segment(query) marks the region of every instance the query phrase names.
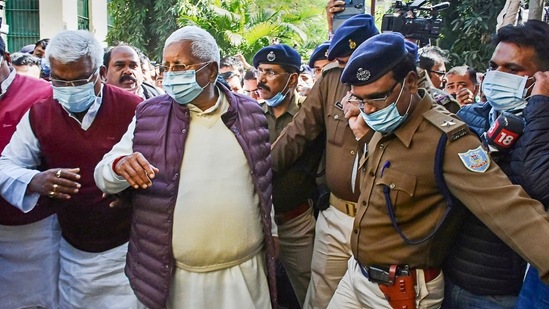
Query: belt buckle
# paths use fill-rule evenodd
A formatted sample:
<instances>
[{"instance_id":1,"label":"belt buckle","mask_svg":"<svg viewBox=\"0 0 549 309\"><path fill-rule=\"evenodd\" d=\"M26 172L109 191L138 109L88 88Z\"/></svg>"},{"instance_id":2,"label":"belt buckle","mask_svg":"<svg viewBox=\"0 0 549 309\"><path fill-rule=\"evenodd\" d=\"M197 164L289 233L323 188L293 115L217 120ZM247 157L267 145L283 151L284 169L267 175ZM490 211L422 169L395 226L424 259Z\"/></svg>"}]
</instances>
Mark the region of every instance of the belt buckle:
<instances>
[{"instance_id":1,"label":"belt buckle","mask_svg":"<svg viewBox=\"0 0 549 309\"><path fill-rule=\"evenodd\" d=\"M345 206L347 214L352 217L354 217L356 214L356 205L353 203L349 202L345 202Z\"/></svg>"}]
</instances>

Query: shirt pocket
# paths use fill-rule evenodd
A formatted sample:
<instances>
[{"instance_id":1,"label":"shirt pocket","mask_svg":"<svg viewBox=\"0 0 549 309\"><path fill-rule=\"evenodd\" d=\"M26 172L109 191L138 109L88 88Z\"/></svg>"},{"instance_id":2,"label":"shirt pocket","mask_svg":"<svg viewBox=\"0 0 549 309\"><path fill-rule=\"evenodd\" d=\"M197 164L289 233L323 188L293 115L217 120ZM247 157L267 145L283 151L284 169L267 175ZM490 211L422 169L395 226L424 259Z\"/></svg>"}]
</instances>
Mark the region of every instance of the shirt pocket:
<instances>
[{"instance_id":1,"label":"shirt pocket","mask_svg":"<svg viewBox=\"0 0 549 309\"><path fill-rule=\"evenodd\" d=\"M386 194L389 194L391 205L394 211L397 221L401 222L412 216L414 212L415 193L417 181L416 177L391 168L388 168L383 171L383 176L376 179L376 191L381 194L383 200L382 204L385 212L387 208L387 201Z\"/></svg>"},{"instance_id":2,"label":"shirt pocket","mask_svg":"<svg viewBox=\"0 0 549 309\"><path fill-rule=\"evenodd\" d=\"M326 125L327 127L327 138L329 143L339 146L343 145L344 137L345 130L348 124L347 120L344 116L343 111L334 105L329 113Z\"/></svg>"}]
</instances>

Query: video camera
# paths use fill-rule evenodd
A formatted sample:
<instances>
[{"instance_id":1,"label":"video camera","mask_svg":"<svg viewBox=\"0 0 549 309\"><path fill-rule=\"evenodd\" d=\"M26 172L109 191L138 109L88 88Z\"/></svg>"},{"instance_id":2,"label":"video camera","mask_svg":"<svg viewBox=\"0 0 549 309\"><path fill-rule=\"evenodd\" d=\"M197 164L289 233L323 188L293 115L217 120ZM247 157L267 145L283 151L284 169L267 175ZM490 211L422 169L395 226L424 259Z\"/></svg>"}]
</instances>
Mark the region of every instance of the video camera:
<instances>
[{"instance_id":1,"label":"video camera","mask_svg":"<svg viewBox=\"0 0 549 309\"><path fill-rule=\"evenodd\" d=\"M402 1L395 1L392 8L395 13L388 13L383 15L381 30L383 32L400 32L407 38L415 39L425 41L438 38L440 34L442 25L442 19L438 18L438 12L447 8L451 5L448 1L428 7L422 7L428 0L416 0L411 3L405 3Z\"/></svg>"}]
</instances>

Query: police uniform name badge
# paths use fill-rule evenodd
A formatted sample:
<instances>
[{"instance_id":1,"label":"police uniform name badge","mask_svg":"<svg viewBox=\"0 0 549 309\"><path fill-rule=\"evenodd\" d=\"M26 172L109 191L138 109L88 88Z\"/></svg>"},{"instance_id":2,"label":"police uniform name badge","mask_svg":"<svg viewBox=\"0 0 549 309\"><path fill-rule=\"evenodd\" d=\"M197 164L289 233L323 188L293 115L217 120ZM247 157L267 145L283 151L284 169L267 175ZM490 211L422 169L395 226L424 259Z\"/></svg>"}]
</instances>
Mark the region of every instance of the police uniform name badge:
<instances>
[{"instance_id":1,"label":"police uniform name badge","mask_svg":"<svg viewBox=\"0 0 549 309\"><path fill-rule=\"evenodd\" d=\"M490 158L487 152L480 145L478 148L472 149L464 153L458 153L459 156L465 167L471 171L480 173L484 173L489 168L490 164Z\"/></svg>"}]
</instances>

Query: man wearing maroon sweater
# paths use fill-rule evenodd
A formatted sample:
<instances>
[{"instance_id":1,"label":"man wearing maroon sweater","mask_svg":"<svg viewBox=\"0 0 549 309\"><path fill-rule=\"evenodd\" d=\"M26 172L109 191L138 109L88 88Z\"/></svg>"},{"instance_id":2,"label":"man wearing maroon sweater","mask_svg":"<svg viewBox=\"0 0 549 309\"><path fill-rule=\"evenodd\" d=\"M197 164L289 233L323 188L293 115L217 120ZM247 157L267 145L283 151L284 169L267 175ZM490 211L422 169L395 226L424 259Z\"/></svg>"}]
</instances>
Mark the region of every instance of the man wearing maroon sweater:
<instances>
[{"instance_id":1,"label":"man wearing maroon sweater","mask_svg":"<svg viewBox=\"0 0 549 309\"><path fill-rule=\"evenodd\" d=\"M60 236L59 226L53 210L42 205L38 205L31 211L25 214L0 197L0 309L35 307L33 306L52 308L57 307L57 281L59 269L58 264L58 247ZM7 145L16 128L18 122L31 105L50 97L52 92L49 84L44 81L17 74L14 68L10 67L10 54L6 51L4 42L0 37L0 152Z\"/></svg>"},{"instance_id":2,"label":"man wearing maroon sweater","mask_svg":"<svg viewBox=\"0 0 549 309\"><path fill-rule=\"evenodd\" d=\"M4 150L0 159L0 192L7 201L24 212L30 212L42 205L56 212L61 229L62 237L59 243L60 266L59 277L59 308L141 308L124 273L125 259L130 228L131 208L109 208L112 199L103 197L101 191L94 185L93 168L121 137L131 121L140 98L123 90L101 83L99 71L102 62L103 52L101 45L88 31L62 31L51 40L46 51L46 58L50 65L53 94L44 101L34 104L22 118L11 140Z\"/></svg>"}]
</instances>

